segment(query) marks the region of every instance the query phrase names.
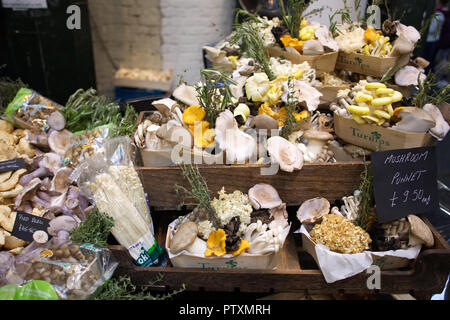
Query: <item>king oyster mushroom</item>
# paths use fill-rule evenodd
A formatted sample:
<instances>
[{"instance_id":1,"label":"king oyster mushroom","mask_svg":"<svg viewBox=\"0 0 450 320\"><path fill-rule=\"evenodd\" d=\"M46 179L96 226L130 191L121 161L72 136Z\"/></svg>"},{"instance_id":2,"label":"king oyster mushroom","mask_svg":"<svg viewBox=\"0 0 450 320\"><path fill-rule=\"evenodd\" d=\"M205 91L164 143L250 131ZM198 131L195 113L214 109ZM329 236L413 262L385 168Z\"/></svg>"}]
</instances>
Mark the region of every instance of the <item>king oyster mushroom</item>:
<instances>
[{"instance_id":1,"label":"king oyster mushroom","mask_svg":"<svg viewBox=\"0 0 450 320\"><path fill-rule=\"evenodd\" d=\"M422 244L429 248L434 245L434 237L429 227L418 217L414 215L408 215L408 220L410 224L410 228L409 241L408 246L414 246Z\"/></svg>"},{"instance_id":2,"label":"king oyster mushroom","mask_svg":"<svg viewBox=\"0 0 450 320\"><path fill-rule=\"evenodd\" d=\"M330 204L327 199L320 197L310 199L302 203L300 207L297 212L297 217L299 221L303 224L313 224L321 220L323 216L324 216L330 212Z\"/></svg>"},{"instance_id":3,"label":"king oyster mushroom","mask_svg":"<svg viewBox=\"0 0 450 320\"><path fill-rule=\"evenodd\" d=\"M188 86L183 83L173 91L173 97L185 104L189 106L192 105L199 105L198 96L197 98L197 93L194 87L190 86Z\"/></svg>"},{"instance_id":4,"label":"king oyster mushroom","mask_svg":"<svg viewBox=\"0 0 450 320\"><path fill-rule=\"evenodd\" d=\"M276 189L272 186L268 184L257 184L248 190L248 194L250 202L255 210L264 209L271 209L279 206L283 203Z\"/></svg>"},{"instance_id":5,"label":"king oyster mushroom","mask_svg":"<svg viewBox=\"0 0 450 320\"><path fill-rule=\"evenodd\" d=\"M392 129L401 131L425 133L430 129L436 126L436 122L430 114L424 110L420 108L412 107L405 107L399 111L398 116L401 120L394 125Z\"/></svg>"},{"instance_id":6,"label":"king oyster mushroom","mask_svg":"<svg viewBox=\"0 0 450 320\"><path fill-rule=\"evenodd\" d=\"M304 159L302 151L295 145L282 137L278 136L274 136L267 140L267 150L269 153L272 163L279 163L281 171L292 172L296 169L300 170L303 166Z\"/></svg>"}]
</instances>

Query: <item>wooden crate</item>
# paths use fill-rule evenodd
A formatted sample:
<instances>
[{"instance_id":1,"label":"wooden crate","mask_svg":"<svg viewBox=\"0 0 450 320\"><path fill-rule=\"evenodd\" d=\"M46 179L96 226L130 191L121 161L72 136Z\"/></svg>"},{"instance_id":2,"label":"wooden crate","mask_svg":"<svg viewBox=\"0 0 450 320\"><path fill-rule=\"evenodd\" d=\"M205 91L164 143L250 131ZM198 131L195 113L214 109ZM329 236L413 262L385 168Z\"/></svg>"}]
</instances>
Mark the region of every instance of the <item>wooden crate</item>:
<instances>
[{"instance_id":1,"label":"wooden crate","mask_svg":"<svg viewBox=\"0 0 450 320\"><path fill-rule=\"evenodd\" d=\"M129 275L134 285L147 285L159 275L163 275L162 281L150 289L157 290L179 289L185 283L187 291L198 291L225 292L236 291L246 293L254 292L263 293L292 292L306 292L310 294L347 293L369 294L375 292L367 288L367 280L372 274L361 273L350 278L339 281L332 284L327 284L321 272L316 265L311 266L312 257L302 250L300 235L291 233L286 240L277 268L273 270L247 270L231 268L215 270L192 268L176 268L170 265L163 267L137 267L125 247L109 246L119 263L116 275ZM425 297L443 290L450 268L450 247L429 222L424 219L431 228L435 238L435 248L424 250L415 261L406 269L381 271L381 288L378 293L410 293L416 296ZM162 212L152 213L155 222L156 238L159 244L164 247L167 226L177 213Z\"/></svg>"}]
</instances>

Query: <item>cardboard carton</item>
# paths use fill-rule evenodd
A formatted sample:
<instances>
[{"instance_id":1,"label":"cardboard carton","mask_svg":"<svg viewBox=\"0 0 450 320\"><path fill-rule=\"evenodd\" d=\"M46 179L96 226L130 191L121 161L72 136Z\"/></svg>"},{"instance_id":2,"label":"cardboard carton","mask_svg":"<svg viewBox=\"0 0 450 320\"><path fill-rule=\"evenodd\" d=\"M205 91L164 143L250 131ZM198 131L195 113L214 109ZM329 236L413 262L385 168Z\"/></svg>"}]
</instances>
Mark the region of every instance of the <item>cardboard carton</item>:
<instances>
[{"instance_id":1,"label":"cardboard carton","mask_svg":"<svg viewBox=\"0 0 450 320\"><path fill-rule=\"evenodd\" d=\"M424 133L404 132L372 124L358 124L353 119L334 114L334 123L336 135L343 140L348 143L374 151L380 151L410 148L414 148L433 145L436 141L429 133Z\"/></svg>"},{"instance_id":2,"label":"cardboard carton","mask_svg":"<svg viewBox=\"0 0 450 320\"><path fill-rule=\"evenodd\" d=\"M389 57L383 58L366 55L358 53L352 53L348 54L340 51L337 60L336 65L336 69L341 69L362 74L381 78L389 69L395 65L404 66L408 62L407 59L402 59L402 57Z\"/></svg>"},{"instance_id":3,"label":"cardboard carton","mask_svg":"<svg viewBox=\"0 0 450 320\"><path fill-rule=\"evenodd\" d=\"M304 62L308 62L310 66L318 71L327 72L333 72L335 69L336 62L338 58L338 52L325 53L321 55L314 56L302 55L289 52L283 50L279 47L268 48L268 53L270 57L278 57L282 56L294 64L300 64Z\"/></svg>"}]
</instances>

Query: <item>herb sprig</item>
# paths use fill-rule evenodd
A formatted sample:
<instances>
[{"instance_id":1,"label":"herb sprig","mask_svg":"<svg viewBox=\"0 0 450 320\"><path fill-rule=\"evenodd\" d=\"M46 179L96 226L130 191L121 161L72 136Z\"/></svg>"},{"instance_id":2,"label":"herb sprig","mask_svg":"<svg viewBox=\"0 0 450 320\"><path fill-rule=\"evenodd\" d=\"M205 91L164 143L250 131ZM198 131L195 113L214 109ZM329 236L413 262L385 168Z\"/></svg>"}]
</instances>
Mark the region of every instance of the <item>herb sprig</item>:
<instances>
[{"instance_id":1,"label":"herb sprig","mask_svg":"<svg viewBox=\"0 0 450 320\"><path fill-rule=\"evenodd\" d=\"M129 276L121 276L116 278L112 278L106 282L92 298L91 296L91 300L165 300L173 298L176 295L186 290L186 287L184 283L179 290L174 290L168 294L160 295L155 295L151 293L148 289L140 288L133 284ZM148 286L153 286L160 282L163 278L163 274L159 274L155 280L148 283Z\"/></svg>"},{"instance_id":2,"label":"herb sprig","mask_svg":"<svg viewBox=\"0 0 450 320\"><path fill-rule=\"evenodd\" d=\"M294 113L299 102L298 99L295 98L294 93L292 90L294 86L294 82L291 76L288 80L288 85L289 91L288 91L286 108L287 114L286 121L285 119L284 125L280 133L280 136L288 140L289 137L292 133L294 129L297 122Z\"/></svg>"},{"instance_id":3,"label":"herb sprig","mask_svg":"<svg viewBox=\"0 0 450 320\"><path fill-rule=\"evenodd\" d=\"M218 70L219 69L205 69L200 72L201 76L202 84L195 87L200 105L205 110L206 114L205 119L210 123L210 127L214 129L216 120L220 113L225 110L226 106L232 104L232 94L230 88L229 89L230 84L236 84L236 82L223 73Z\"/></svg>"},{"instance_id":4,"label":"herb sprig","mask_svg":"<svg viewBox=\"0 0 450 320\"><path fill-rule=\"evenodd\" d=\"M371 227L376 220L376 216L374 214L375 200L374 196L373 183L373 178L372 165L370 164L365 166L365 170L361 175L361 182L359 188L361 192L361 200L359 205L357 217L354 222L355 225L358 226L367 231L369 231Z\"/></svg>"},{"instance_id":5,"label":"herb sprig","mask_svg":"<svg viewBox=\"0 0 450 320\"><path fill-rule=\"evenodd\" d=\"M198 208L202 208L206 209L208 213L209 219L215 228L220 228L221 224L219 219L215 210L211 205L212 195L211 191L209 190L206 182L199 172L198 168L191 165L192 164L187 165L183 162L180 166L184 178L189 184L191 190L189 190L184 187L179 185L175 185L175 190L178 196L180 190L184 192L185 198L190 198L195 199L198 203ZM197 204L191 203L182 203L188 205L195 205Z\"/></svg>"},{"instance_id":6,"label":"herb sprig","mask_svg":"<svg viewBox=\"0 0 450 320\"><path fill-rule=\"evenodd\" d=\"M436 76L431 70L426 77L424 81L420 81L420 73L418 76L418 91L416 95L412 100L412 104L417 107L422 108L425 104L430 103L438 105L445 101L450 101L450 84L446 83L441 89L435 91L435 87L437 87ZM450 64L447 64L447 68L450 68Z\"/></svg>"},{"instance_id":7,"label":"herb sprig","mask_svg":"<svg viewBox=\"0 0 450 320\"><path fill-rule=\"evenodd\" d=\"M79 243L88 243L96 245L101 247L105 247L108 245L107 240L112 228L114 225L114 221L111 217L104 213L100 213L97 208L88 214L85 220L81 222L79 226L74 229L70 232L70 237L72 241Z\"/></svg>"}]
</instances>

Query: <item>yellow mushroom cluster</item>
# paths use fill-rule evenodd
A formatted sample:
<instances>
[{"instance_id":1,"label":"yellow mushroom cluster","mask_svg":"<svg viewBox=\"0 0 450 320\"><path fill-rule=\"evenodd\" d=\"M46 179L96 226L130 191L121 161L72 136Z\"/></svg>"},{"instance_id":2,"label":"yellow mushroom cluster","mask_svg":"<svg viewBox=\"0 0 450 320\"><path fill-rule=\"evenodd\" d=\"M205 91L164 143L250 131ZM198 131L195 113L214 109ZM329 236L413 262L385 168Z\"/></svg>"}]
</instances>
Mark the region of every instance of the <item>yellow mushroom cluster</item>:
<instances>
[{"instance_id":1,"label":"yellow mushroom cluster","mask_svg":"<svg viewBox=\"0 0 450 320\"><path fill-rule=\"evenodd\" d=\"M319 27L320 26L310 26L308 23L307 19L303 19L301 23L299 32L298 37L299 38L295 37L294 38L290 35L285 35L280 38L281 43L282 42L285 47L291 47L295 49L300 53L302 53L303 46L305 41L311 40L315 40L316 39L315 32Z\"/></svg>"},{"instance_id":2,"label":"yellow mushroom cluster","mask_svg":"<svg viewBox=\"0 0 450 320\"><path fill-rule=\"evenodd\" d=\"M363 54L368 55L380 57L385 57L389 55L392 50L392 44L389 42L390 38L382 35L382 30L375 30L371 25L364 31L364 39L366 43L363 49Z\"/></svg>"},{"instance_id":3,"label":"yellow mushroom cluster","mask_svg":"<svg viewBox=\"0 0 450 320\"><path fill-rule=\"evenodd\" d=\"M206 148L214 141L215 133L214 129L210 129L210 123L204 120L206 116L206 111L201 107L197 105L192 105L186 109L183 114L183 121L188 127L194 138L194 143L197 148Z\"/></svg>"},{"instance_id":4,"label":"yellow mushroom cluster","mask_svg":"<svg viewBox=\"0 0 450 320\"><path fill-rule=\"evenodd\" d=\"M391 119L394 114L394 110L392 106L393 103L401 101L403 99L403 95L399 92L387 87L384 83L373 83L359 84L360 90L357 91L353 99L355 104L349 105L346 109L351 113L354 120L359 124L370 123L374 123L381 126Z\"/></svg>"}]
</instances>

